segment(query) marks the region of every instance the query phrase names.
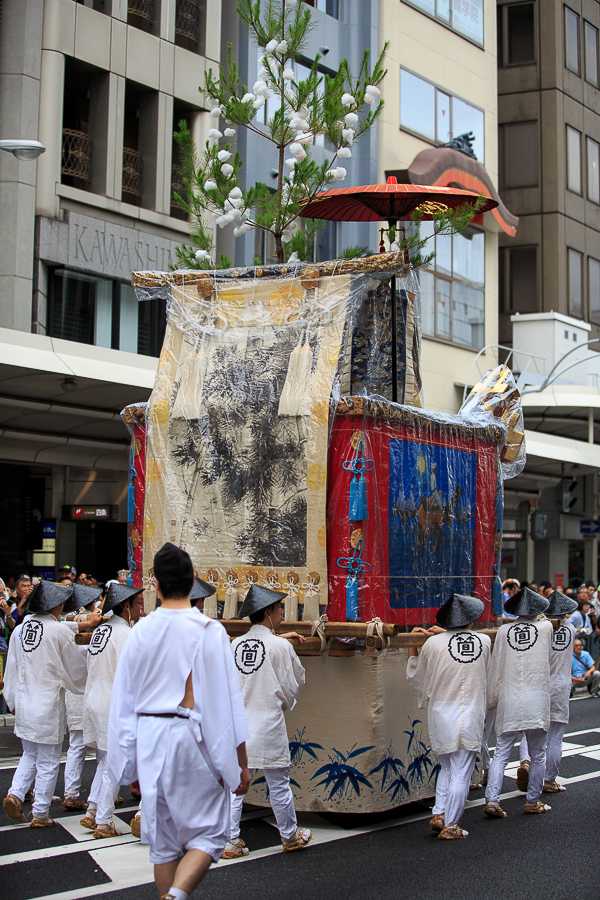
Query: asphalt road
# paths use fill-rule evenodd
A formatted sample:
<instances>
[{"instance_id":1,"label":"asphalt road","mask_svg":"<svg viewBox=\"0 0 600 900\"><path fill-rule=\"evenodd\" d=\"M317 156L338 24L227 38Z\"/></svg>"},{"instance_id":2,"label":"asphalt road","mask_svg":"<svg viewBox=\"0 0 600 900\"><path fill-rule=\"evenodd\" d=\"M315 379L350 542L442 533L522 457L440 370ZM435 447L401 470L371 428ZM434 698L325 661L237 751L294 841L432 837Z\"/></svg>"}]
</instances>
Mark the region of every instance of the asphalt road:
<instances>
[{"instance_id":1,"label":"asphalt road","mask_svg":"<svg viewBox=\"0 0 600 900\"><path fill-rule=\"evenodd\" d=\"M300 815L300 822L314 829L314 843L301 853L283 855L269 811L250 811L245 817L241 833L252 852L245 860L222 863L212 869L193 897L209 900L282 898L320 900L335 898L418 898L422 900L496 900L538 900L599 900L600 880L597 871L600 794L600 700L586 698L573 700L560 776L567 786L567 793L546 796L553 811L540 817L522 814L523 795L515 792L514 767L508 769L503 788L508 819L491 821L482 814L483 791L472 792L462 824L471 833L464 842L438 842L428 829L429 812L425 805L404 806L386 818ZM100 842L79 826L80 814L67 814L58 803L52 810L60 825L41 832L0 819L0 900L148 900L156 898L146 848L132 838L126 827L135 810L126 790L123 805L116 813L125 833L123 837ZM5 796L14 768L13 752L17 744L8 729L0 728L0 791ZM85 780L88 787L94 770L92 761L86 763ZM62 794L62 767L56 794Z\"/></svg>"}]
</instances>

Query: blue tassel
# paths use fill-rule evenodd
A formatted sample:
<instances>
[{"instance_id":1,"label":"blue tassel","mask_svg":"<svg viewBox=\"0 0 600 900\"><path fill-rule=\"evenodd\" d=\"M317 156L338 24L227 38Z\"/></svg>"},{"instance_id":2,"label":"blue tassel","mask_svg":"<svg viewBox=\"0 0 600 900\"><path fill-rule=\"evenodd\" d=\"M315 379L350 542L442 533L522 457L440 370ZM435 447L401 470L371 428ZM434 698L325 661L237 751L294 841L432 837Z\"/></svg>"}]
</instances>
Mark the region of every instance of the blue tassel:
<instances>
[{"instance_id":1,"label":"blue tassel","mask_svg":"<svg viewBox=\"0 0 600 900\"><path fill-rule=\"evenodd\" d=\"M347 621L358 621L358 586L356 578L352 577L349 575L346 582L346 615Z\"/></svg>"},{"instance_id":2,"label":"blue tassel","mask_svg":"<svg viewBox=\"0 0 600 900\"><path fill-rule=\"evenodd\" d=\"M135 486L132 482L128 484L127 497L127 520L129 523L133 523L135 519Z\"/></svg>"},{"instance_id":3,"label":"blue tassel","mask_svg":"<svg viewBox=\"0 0 600 900\"><path fill-rule=\"evenodd\" d=\"M353 477L350 483L349 512L349 521L361 521L363 518L363 498L364 492L362 489L364 482L355 477Z\"/></svg>"},{"instance_id":4,"label":"blue tassel","mask_svg":"<svg viewBox=\"0 0 600 900\"><path fill-rule=\"evenodd\" d=\"M361 495L362 516L362 520L368 520L369 518L368 500L367 491L367 486L366 479L361 474L361 478L359 482Z\"/></svg>"},{"instance_id":5,"label":"blue tassel","mask_svg":"<svg viewBox=\"0 0 600 900\"><path fill-rule=\"evenodd\" d=\"M361 438L357 443L354 459L341 463L344 469L353 473L353 477L350 482L349 503L349 521L359 521L368 520L369 516L366 479L364 473L373 469L375 461L366 459L362 456L363 442Z\"/></svg>"}]
</instances>

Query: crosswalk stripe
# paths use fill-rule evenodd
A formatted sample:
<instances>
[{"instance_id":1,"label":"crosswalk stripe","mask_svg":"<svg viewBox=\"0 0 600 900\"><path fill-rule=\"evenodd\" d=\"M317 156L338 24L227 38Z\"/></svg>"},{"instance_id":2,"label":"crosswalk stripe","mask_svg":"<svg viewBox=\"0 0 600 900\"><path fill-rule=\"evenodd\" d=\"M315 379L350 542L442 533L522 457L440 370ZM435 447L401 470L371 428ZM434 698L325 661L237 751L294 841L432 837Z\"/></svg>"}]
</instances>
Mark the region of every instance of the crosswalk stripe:
<instances>
[{"instance_id":1,"label":"crosswalk stripe","mask_svg":"<svg viewBox=\"0 0 600 900\"><path fill-rule=\"evenodd\" d=\"M82 829L76 816L63 816L55 820L77 839L75 843L0 857L0 868L12 864L71 855L78 852L86 852L110 880L107 884L97 885L37 897L35 900L77 900L153 883L153 868L148 859L147 848L129 834L96 842L91 832ZM424 812L388 820L362 827L347 829L333 825L317 813L298 813L299 826L312 828L313 836L312 844L317 845L411 824L430 819L431 811ZM279 839L275 845L251 852L247 856L232 860L222 860L213 868L218 872L230 865L249 862L281 854L282 850ZM565 757L579 755L594 759L600 758L600 744L582 745L571 742L564 753ZM242 822L260 818L276 830L276 822L272 815L263 808L244 813ZM559 779L560 783L568 785L600 778L600 769L594 772ZM565 734L566 742L581 735L600 733L600 727ZM482 807L486 801L484 796L466 802L467 810ZM500 795L502 801L524 796L522 792L515 790ZM25 824L14 824L0 829L0 835L4 831L30 827ZM136 811L137 805L118 809L115 819L127 811ZM512 775L508 768L516 769L518 762L508 766L506 775Z\"/></svg>"}]
</instances>

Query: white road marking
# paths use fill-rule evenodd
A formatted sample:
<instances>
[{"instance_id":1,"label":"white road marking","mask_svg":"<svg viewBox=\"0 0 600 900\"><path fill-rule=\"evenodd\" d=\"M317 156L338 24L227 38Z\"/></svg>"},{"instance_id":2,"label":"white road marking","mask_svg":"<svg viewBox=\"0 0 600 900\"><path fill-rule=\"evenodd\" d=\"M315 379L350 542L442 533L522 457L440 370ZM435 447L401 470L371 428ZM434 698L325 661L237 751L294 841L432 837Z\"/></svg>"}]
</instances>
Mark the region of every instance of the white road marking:
<instances>
[{"instance_id":1,"label":"white road marking","mask_svg":"<svg viewBox=\"0 0 600 900\"><path fill-rule=\"evenodd\" d=\"M87 852L107 876L111 879L109 883L39 897L34 900L76 900L153 883L153 868L149 862L147 848L129 834L96 842L91 832L81 828L77 816L59 817L58 822L76 839L77 843L0 857L0 867L16 863L83 852ZM309 827L313 833L312 844L316 845L428 820L432 813L428 811L353 829L345 829L331 824L318 814L298 813L299 827ZM248 856L233 860L221 860L215 868L219 871L230 865L247 862L281 854L282 848L279 842L274 846L250 852ZM564 756L580 755L600 760L600 744L584 746L566 740ZM259 818L276 828L275 819L261 808L244 813L242 821ZM600 778L600 769L595 772L559 779L564 785ZM600 728L592 728L564 735L568 739L585 734L600 733ZM466 809L473 809L485 805L485 796L474 800L467 800ZM524 796L522 792L516 790L501 794L501 801ZM28 827L28 825L17 824L0 828L0 832ZM120 810L119 813L136 810L137 805ZM516 771L517 762L509 766Z\"/></svg>"}]
</instances>

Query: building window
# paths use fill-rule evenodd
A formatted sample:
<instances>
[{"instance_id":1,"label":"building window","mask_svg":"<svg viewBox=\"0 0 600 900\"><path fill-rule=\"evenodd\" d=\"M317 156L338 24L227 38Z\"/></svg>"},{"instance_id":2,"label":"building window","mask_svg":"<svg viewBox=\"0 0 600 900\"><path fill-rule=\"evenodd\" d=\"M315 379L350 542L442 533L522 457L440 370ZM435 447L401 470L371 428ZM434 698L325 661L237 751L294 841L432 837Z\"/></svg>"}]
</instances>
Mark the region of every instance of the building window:
<instances>
[{"instance_id":1,"label":"building window","mask_svg":"<svg viewBox=\"0 0 600 900\"><path fill-rule=\"evenodd\" d=\"M449 25L456 32L478 43L483 45L483 0L467 0L453 3L449 0L408 0L409 4Z\"/></svg>"},{"instance_id":2,"label":"building window","mask_svg":"<svg viewBox=\"0 0 600 900\"><path fill-rule=\"evenodd\" d=\"M501 189L509 188L538 186L538 149L537 142L538 122L520 122L500 125L499 156L500 162L499 169Z\"/></svg>"},{"instance_id":3,"label":"building window","mask_svg":"<svg viewBox=\"0 0 600 900\"><path fill-rule=\"evenodd\" d=\"M597 87L599 86L598 59L598 29L593 26L589 23L585 21L584 26L585 48L585 79L591 84Z\"/></svg>"},{"instance_id":4,"label":"building window","mask_svg":"<svg viewBox=\"0 0 600 900\"><path fill-rule=\"evenodd\" d=\"M306 3L316 9L323 12L332 17L338 19L339 17L339 0L305 0Z\"/></svg>"},{"instance_id":5,"label":"building window","mask_svg":"<svg viewBox=\"0 0 600 900\"><path fill-rule=\"evenodd\" d=\"M131 285L66 269L53 269L49 278L49 336L71 341L158 357L160 354L166 326L166 305L164 300L152 300L138 303Z\"/></svg>"},{"instance_id":6,"label":"building window","mask_svg":"<svg viewBox=\"0 0 600 900\"><path fill-rule=\"evenodd\" d=\"M600 325L600 261L588 256L588 286L589 306L590 322Z\"/></svg>"},{"instance_id":7,"label":"building window","mask_svg":"<svg viewBox=\"0 0 600 900\"><path fill-rule=\"evenodd\" d=\"M400 108L400 121L401 127L420 135L433 142L446 143L453 138L466 132L474 132L473 151L480 162L484 162L484 115L483 111L457 97L450 95L424 79L402 68L400 78L401 101Z\"/></svg>"},{"instance_id":8,"label":"building window","mask_svg":"<svg viewBox=\"0 0 600 900\"><path fill-rule=\"evenodd\" d=\"M581 133L567 125L566 130L567 170L567 189L581 195L582 191L581 166Z\"/></svg>"},{"instance_id":9,"label":"building window","mask_svg":"<svg viewBox=\"0 0 600 900\"><path fill-rule=\"evenodd\" d=\"M177 0L176 5L175 34L175 43L183 48L205 56L206 14L206 0Z\"/></svg>"},{"instance_id":10,"label":"building window","mask_svg":"<svg viewBox=\"0 0 600 900\"><path fill-rule=\"evenodd\" d=\"M63 108L61 183L78 189L106 194L106 164L105 141L108 113L107 97L109 88L108 74L68 57L65 61Z\"/></svg>"},{"instance_id":11,"label":"building window","mask_svg":"<svg viewBox=\"0 0 600 900\"><path fill-rule=\"evenodd\" d=\"M586 142L587 146L587 190L588 200L600 205L600 147L597 142L588 137Z\"/></svg>"},{"instance_id":12,"label":"building window","mask_svg":"<svg viewBox=\"0 0 600 900\"><path fill-rule=\"evenodd\" d=\"M500 250L499 285L499 293L503 311L508 314L513 313L534 313L538 311L537 290L537 246L527 247L505 247Z\"/></svg>"},{"instance_id":13,"label":"building window","mask_svg":"<svg viewBox=\"0 0 600 900\"><path fill-rule=\"evenodd\" d=\"M497 23L498 39L498 59L501 67L534 64L535 60L534 2L506 4L498 7L498 19Z\"/></svg>"},{"instance_id":14,"label":"building window","mask_svg":"<svg viewBox=\"0 0 600 900\"><path fill-rule=\"evenodd\" d=\"M582 318L583 314L582 272L582 254L570 248L568 250L568 296L569 314L575 317Z\"/></svg>"},{"instance_id":15,"label":"building window","mask_svg":"<svg viewBox=\"0 0 600 900\"><path fill-rule=\"evenodd\" d=\"M565 17L565 64L566 68L578 74L580 73L579 30L579 16L570 9L566 5L564 9Z\"/></svg>"},{"instance_id":16,"label":"building window","mask_svg":"<svg viewBox=\"0 0 600 900\"><path fill-rule=\"evenodd\" d=\"M485 233L468 227L462 234L432 238L427 245L435 244L434 250L436 254L431 270L420 270L419 274L422 296L422 325L424 334L479 349L484 346L485 330ZM429 236L434 232L431 223L421 223L420 230L422 236Z\"/></svg>"}]
</instances>

